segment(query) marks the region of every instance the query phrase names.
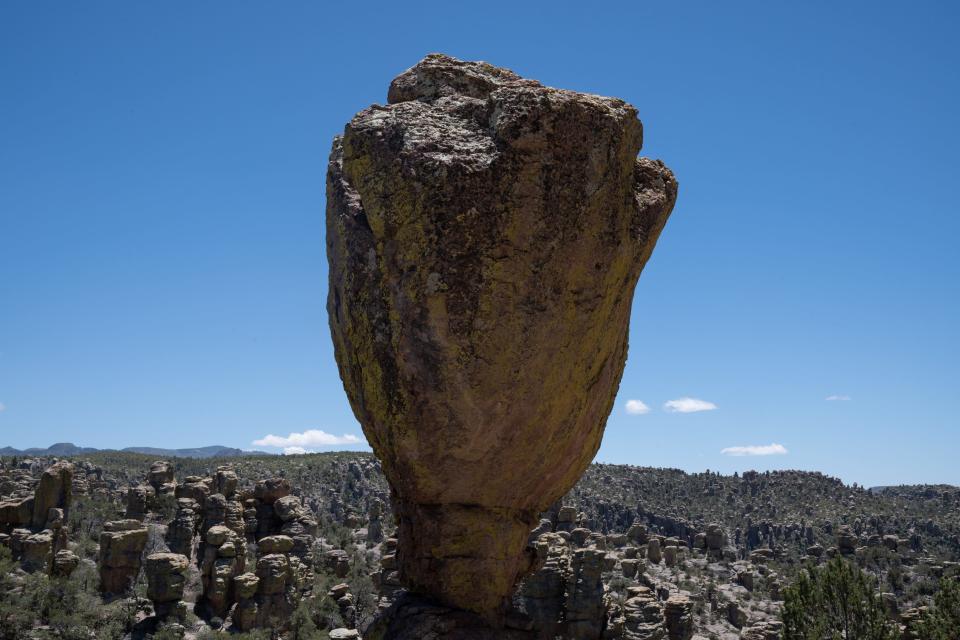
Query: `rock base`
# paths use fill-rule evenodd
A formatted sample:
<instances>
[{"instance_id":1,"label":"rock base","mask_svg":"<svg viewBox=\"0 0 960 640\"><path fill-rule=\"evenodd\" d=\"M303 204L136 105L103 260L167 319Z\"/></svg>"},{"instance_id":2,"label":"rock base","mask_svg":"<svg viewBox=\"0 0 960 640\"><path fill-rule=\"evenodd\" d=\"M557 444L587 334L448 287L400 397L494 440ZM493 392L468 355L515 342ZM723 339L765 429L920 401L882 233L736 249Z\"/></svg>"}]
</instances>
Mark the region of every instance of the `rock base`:
<instances>
[{"instance_id":1,"label":"rock base","mask_svg":"<svg viewBox=\"0 0 960 640\"><path fill-rule=\"evenodd\" d=\"M496 623L496 612L502 610L504 603L501 594L510 592L515 582L533 567L534 553L524 554L534 515L520 511L451 504L439 505L423 505L398 501L399 538L397 556L402 581L413 592L443 594L437 601L448 607L484 613L491 622Z\"/></svg>"},{"instance_id":2,"label":"rock base","mask_svg":"<svg viewBox=\"0 0 960 640\"><path fill-rule=\"evenodd\" d=\"M430 600L411 594L404 594L393 605L379 613L375 620L362 634L363 640L420 640L427 638L434 640L536 640L536 634L531 631L503 626L495 627L478 614L437 604Z\"/></svg>"}]
</instances>

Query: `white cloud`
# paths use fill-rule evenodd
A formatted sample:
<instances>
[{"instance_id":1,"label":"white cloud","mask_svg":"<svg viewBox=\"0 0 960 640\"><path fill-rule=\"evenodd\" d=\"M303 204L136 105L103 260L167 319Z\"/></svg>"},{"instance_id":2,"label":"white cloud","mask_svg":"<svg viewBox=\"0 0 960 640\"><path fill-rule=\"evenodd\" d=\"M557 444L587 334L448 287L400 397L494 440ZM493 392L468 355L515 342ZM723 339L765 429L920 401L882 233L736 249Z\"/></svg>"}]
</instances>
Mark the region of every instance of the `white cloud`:
<instances>
[{"instance_id":1,"label":"white cloud","mask_svg":"<svg viewBox=\"0 0 960 640\"><path fill-rule=\"evenodd\" d=\"M785 455L789 452L783 445L775 443L768 445L756 445L728 447L721 450L722 455L737 456L756 456L779 455Z\"/></svg>"},{"instance_id":2,"label":"white cloud","mask_svg":"<svg viewBox=\"0 0 960 640\"><path fill-rule=\"evenodd\" d=\"M625 409L628 414L635 415L642 415L650 412L650 408L642 401L634 399L629 399L625 404Z\"/></svg>"},{"instance_id":3,"label":"white cloud","mask_svg":"<svg viewBox=\"0 0 960 640\"><path fill-rule=\"evenodd\" d=\"M339 436L327 433L321 430L311 429L300 433L294 432L285 437L270 434L260 439L253 441L252 445L267 447L282 448L285 453L305 453L309 450L319 447L352 444L362 444L363 440L352 434L346 434Z\"/></svg>"},{"instance_id":4,"label":"white cloud","mask_svg":"<svg viewBox=\"0 0 960 640\"><path fill-rule=\"evenodd\" d=\"M283 455L289 455L304 454L308 452L305 448L297 446L292 446L283 448Z\"/></svg>"},{"instance_id":5,"label":"white cloud","mask_svg":"<svg viewBox=\"0 0 960 640\"><path fill-rule=\"evenodd\" d=\"M689 413L713 410L718 409L714 403L695 398L687 397L682 397L677 399L667 401L663 406L665 411L673 413Z\"/></svg>"},{"instance_id":6,"label":"white cloud","mask_svg":"<svg viewBox=\"0 0 960 640\"><path fill-rule=\"evenodd\" d=\"M830 401L850 401L851 397L847 395L830 395L825 398L825 400Z\"/></svg>"},{"instance_id":7,"label":"white cloud","mask_svg":"<svg viewBox=\"0 0 960 640\"><path fill-rule=\"evenodd\" d=\"M0 402L0 412L2 412L6 409L6 405L4 403Z\"/></svg>"}]
</instances>

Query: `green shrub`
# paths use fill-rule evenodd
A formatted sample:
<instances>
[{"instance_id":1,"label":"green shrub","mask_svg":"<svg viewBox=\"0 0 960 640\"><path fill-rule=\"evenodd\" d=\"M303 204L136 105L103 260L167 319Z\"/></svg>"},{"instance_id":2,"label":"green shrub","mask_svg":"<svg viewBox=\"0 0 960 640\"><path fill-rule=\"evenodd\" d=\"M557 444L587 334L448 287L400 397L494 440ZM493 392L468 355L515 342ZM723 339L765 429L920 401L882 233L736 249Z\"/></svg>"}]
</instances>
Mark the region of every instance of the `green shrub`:
<instances>
[{"instance_id":1,"label":"green shrub","mask_svg":"<svg viewBox=\"0 0 960 640\"><path fill-rule=\"evenodd\" d=\"M918 625L919 636L927 640L960 640L960 582L952 580L943 580L935 597L933 605Z\"/></svg>"},{"instance_id":2,"label":"green shrub","mask_svg":"<svg viewBox=\"0 0 960 640\"><path fill-rule=\"evenodd\" d=\"M800 573L794 583L785 589L782 616L784 624L784 640L895 640L899 635L898 631L889 621L872 579L855 565L841 558L837 557L821 568L812 567Z\"/></svg>"}]
</instances>

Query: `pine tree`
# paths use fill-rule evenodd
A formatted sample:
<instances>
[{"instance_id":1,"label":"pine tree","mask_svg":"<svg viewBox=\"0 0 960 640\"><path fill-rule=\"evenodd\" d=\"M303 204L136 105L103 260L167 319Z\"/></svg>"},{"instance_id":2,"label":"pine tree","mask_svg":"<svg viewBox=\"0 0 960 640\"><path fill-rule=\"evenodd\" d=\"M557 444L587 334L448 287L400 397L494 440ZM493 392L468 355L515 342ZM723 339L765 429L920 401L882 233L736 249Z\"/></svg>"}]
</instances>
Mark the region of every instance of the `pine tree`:
<instances>
[{"instance_id":1,"label":"pine tree","mask_svg":"<svg viewBox=\"0 0 960 640\"><path fill-rule=\"evenodd\" d=\"M838 557L820 568L809 568L801 573L795 582L784 590L784 603L782 613L784 625L784 640L897 640L899 633L887 618L883 605L870 577L852 563Z\"/></svg>"},{"instance_id":2,"label":"pine tree","mask_svg":"<svg viewBox=\"0 0 960 640\"><path fill-rule=\"evenodd\" d=\"M934 604L918 625L919 636L927 640L960 640L960 583L955 580L943 580L935 597Z\"/></svg>"}]
</instances>

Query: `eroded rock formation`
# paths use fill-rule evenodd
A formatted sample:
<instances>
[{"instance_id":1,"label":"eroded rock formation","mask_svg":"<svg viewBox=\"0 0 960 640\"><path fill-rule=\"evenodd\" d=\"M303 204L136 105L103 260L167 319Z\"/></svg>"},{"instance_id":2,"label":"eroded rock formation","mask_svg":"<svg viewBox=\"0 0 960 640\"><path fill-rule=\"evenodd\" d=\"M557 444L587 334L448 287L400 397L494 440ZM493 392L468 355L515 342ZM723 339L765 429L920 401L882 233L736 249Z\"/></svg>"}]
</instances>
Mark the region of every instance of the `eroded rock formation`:
<instances>
[{"instance_id":1,"label":"eroded rock formation","mask_svg":"<svg viewBox=\"0 0 960 640\"><path fill-rule=\"evenodd\" d=\"M145 570L148 585L147 596L153 602L156 617L161 620L171 619L178 622L184 622L188 607L183 601L184 590L189 566L189 560L185 555L173 553L156 553L148 556L146 560Z\"/></svg>"},{"instance_id":2,"label":"eroded rock formation","mask_svg":"<svg viewBox=\"0 0 960 640\"><path fill-rule=\"evenodd\" d=\"M20 478L24 482L11 483L8 488L13 490L10 498L0 501L0 543L10 547L14 558L19 559L23 569L29 572L40 571L57 575L67 575L76 567L68 562L55 563L56 556L68 546L67 530L65 526L72 500L72 485L74 466L67 461L59 461L44 470L35 489L31 490L26 482L27 478Z\"/></svg>"},{"instance_id":3,"label":"eroded rock formation","mask_svg":"<svg viewBox=\"0 0 960 640\"><path fill-rule=\"evenodd\" d=\"M101 582L101 589L105 594L112 595L125 594L133 588L142 565L142 554L148 541L148 530L140 521L133 519L106 522L100 535L99 566Z\"/></svg>"},{"instance_id":4,"label":"eroded rock formation","mask_svg":"<svg viewBox=\"0 0 960 640\"><path fill-rule=\"evenodd\" d=\"M399 528L398 567L405 585L442 603L493 617L534 558L524 548L540 513L572 487L597 452L627 356L627 334L634 286L671 211L678 188L672 174L661 162L636 157L643 139L636 109L621 100L550 88L488 64L431 55L392 81L386 106L374 105L358 113L334 142L328 171L327 248L330 270L328 312L340 373L352 406L390 481Z\"/></svg>"}]
</instances>

